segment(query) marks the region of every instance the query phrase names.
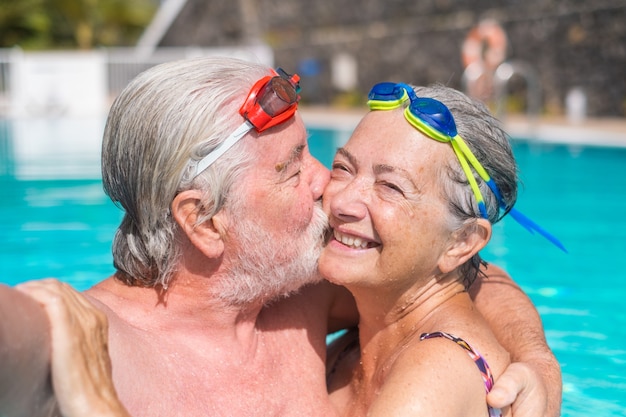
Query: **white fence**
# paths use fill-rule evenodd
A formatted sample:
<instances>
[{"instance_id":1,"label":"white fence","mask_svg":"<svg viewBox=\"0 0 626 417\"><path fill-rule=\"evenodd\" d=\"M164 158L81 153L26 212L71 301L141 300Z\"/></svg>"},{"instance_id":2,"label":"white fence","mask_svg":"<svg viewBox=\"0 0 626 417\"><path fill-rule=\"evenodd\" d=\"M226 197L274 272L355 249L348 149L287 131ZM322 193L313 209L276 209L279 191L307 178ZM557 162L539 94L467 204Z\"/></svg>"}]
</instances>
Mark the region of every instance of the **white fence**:
<instances>
[{"instance_id":1,"label":"white fence","mask_svg":"<svg viewBox=\"0 0 626 417\"><path fill-rule=\"evenodd\" d=\"M157 49L148 54L136 49L106 49L84 52L74 51L56 52L26 52L19 49L0 49L0 177L7 176L20 180L35 179L100 178L100 145L107 112L112 101L126 84L139 73L159 63L196 56L215 55L227 55L260 62L273 67L273 55L270 49L265 47L229 49Z\"/></svg>"},{"instance_id":2,"label":"white fence","mask_svg":"<svg viewBox=\"0 0 626 417\"><path fill-rule=\"evenodd\" d=\"M169 61L197 56L220 55L233 56L273 66L273 51L263 44L254 46L233 48L161 48L148 52L134 48L121 48L101 49L90 51L61 51L27 52L18 48L0 49L0 116L16 118L29 118L69 116L89 116L95 114L105 114L112 100L131 79L141 72L155 65Z\"/></svg>"}]
</instances>

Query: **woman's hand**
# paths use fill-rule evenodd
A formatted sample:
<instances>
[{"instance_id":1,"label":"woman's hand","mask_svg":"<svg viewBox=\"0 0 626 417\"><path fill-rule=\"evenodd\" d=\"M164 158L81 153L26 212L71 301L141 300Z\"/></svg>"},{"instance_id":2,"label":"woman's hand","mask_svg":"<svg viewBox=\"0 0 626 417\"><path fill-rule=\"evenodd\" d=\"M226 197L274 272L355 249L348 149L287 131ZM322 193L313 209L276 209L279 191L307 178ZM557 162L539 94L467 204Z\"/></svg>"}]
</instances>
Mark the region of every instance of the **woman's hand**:
<instances>
[{"instance_id":1,"label":"woman's hand","mask_svg":"<svg viewBox=\"0 0 626 417\"><path fill-rule=\"evenodd\" d=\"M54 279L46 279L22 283L15 287L39 302L47 313L51 326L51 369L53 386L62 414L66 417L98 416L105 417L131 417L118 399L112 380L111 364L108 352L108 322L105 314L93 306L86 298L66 284Z\"/></svg>"}]
</instances>

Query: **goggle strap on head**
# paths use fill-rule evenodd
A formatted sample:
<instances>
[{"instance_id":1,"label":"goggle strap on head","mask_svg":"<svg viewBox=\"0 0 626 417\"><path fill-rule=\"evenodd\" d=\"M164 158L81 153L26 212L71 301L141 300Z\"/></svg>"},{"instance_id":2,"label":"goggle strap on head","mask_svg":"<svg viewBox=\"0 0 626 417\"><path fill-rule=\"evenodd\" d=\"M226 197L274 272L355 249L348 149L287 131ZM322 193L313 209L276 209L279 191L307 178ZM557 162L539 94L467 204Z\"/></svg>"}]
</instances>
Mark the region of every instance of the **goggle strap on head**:
<instances>
[{"instance_id":1,"label":"goggle strap on head","mask_svg":"<svg viewBox=\"0 0 626 417\"><path fill-rule=\"evenodd\" d=\"M482 166L477 160L465 142L457 135L451 142L452 146L467 177L471 188L477 200L480 213L484 218L488 218L485 204L482 195L470 170L467 160L471 163L474 169L490 188L497 200L498 204L502 209L506 210L507 208L503 201L502 196L495 182L491 179ZM567 253L566 248L558 239L518 210L514 208L510 208L508 214L518 223L528 231L533 234L537 232L560 249Z\"/></svg>"},{"instance_id":2,"label":"goggle strap on head","mask_svg":"<svg viewBox=\"0 0 626 417\"><path fill-rule=\"evenodd\" d=\"M456 142L459 148L467 158L469 162L481 178L486 182L490 181L491 178L482 165L477 159L469 147L459 134L452 138L452 142ZM500 201L501 198L498 192L497 196Z\"/></svg>"},{"instance_id":3,"label":"goggle strap on head","mask_svg":"<svg viewBox=\"0 0 626 417\"><path fill-rule=\"evenodd\" d=\"M451 142L454 149L455 145L462 151L464 150L463 154L469 161L475 170L492 191L499 205L503 210L507 209L500 191L495 183L475 157L465 142L457 135ZM508 214L525 229L531 233L537 232L556 246L567 253L566 248L558 239L518 210L514 208L510 208ZM473 176L470 179L470 175L464 166L465 172L476 197L478 201L479 209L483 214L481 203L484 208L484 203L477 185L475 190L472 184ZM485 209L483 217L487 218ZM460 155L457 151L457 157ZM463 166L463 162L460 163Z\"/></svg>"},{"instance_id":4,"label":"goggle strap on head","mask_svg":"<svg viewBox=\"0 0 626 417\"><path fill-rule=\"evenodd\" d=\"M467 178L471 189L477 201L477 203L480 213L483 218L488 219L488 215L483 197L476 180L472 172L468 162L465 155L464 155L457 142L453 140L451 143L452 147Z\"/></svg>"},{"instance_id":5,"label":"goggle strap on head","mask_svg":"<svg viewBox=\"0 0 626 417\"><path fill-rule=\"evenodd\" d=\"M484 168L478 161L467 145L458 134L451 142L458 158L460 153L456 152L455 144L472 165L474 169L492 191L500 207L505 210L507 209L502 197L501 193L494 181L488 174ZM518 210L514 208L510 208L508 214L530 233L534 233L535 231L551 242L560 249L567 253L566 248L558 239ZM465 172L476 197L478 201L479 208L482 214L481 204L484 206L480 192L477 185L475 190L472 184L473 176L470 180L470 172L464 167ZM483 217L487 218L486 211ZM463 162L460 163L463 167ZM480 200L478 197L480 194Z\"/></svg>"},{"instance_id":6,"label":"goggle strap on head","mask_svg":"<svg viewBox=\"0 0 626 417\"><path fill-rule=\"evenodd\" d=\"M233 146L254 127L247 119L223 142L216 148L199 161L195 170L194 177L198 175L206 169L212 164L221 156Z\"/></svg>"}]
</instances>

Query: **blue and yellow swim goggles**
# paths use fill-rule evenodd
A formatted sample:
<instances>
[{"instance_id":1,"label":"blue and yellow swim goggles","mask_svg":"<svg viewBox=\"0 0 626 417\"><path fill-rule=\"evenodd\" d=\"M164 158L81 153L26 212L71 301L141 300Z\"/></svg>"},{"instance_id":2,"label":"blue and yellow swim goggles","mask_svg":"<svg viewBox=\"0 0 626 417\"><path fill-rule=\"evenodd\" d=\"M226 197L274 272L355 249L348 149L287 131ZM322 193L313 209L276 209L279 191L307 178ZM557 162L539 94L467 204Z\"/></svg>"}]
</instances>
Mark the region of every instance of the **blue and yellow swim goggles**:
<instances>
[{"instance_id":1,"label":"blue and yellow swim goggles","mask_svg":"<svg viewBox=\"0 0 626 417\"><path fill-rule=\"evenodd\" d=\"M521 225L532 233L537 232L561 249L568 252L559 240L513 207L507 207L496 184L477 159L468 146L458 133L454 119L449 109L441 102L432 98L418 97L410 85L402 83L385 82L374 85L368 96L368 105L371 110L391 110L404 106L409 101L409 105L404 108L404 116L409 123L426 136L440 142L450 143L457 158L467 178L477 202L479 211L483 218L488 219L488 215L483 197L471 169L473 168L481 179L486 183L496 198L500 209L509 210L509 214Z\"/></svg>"}]
</instances>

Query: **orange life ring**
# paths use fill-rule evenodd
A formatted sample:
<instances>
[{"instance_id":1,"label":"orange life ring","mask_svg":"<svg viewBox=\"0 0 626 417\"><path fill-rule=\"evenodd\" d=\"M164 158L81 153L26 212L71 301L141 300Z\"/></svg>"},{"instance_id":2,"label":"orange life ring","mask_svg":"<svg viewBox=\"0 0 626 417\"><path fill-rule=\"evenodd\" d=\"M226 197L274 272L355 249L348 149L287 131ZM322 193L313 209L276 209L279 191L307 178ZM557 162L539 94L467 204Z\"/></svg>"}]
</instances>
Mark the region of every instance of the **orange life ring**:
<instances>
[{"instance_id":1,"label":"orange life ring","mask_svg":"<svg viewBox=\"0 0 626 417\"><path fill-rule=\"evenodd\" d=\"M462 46L462 58L465 69L470 65L477 62L481 63L484 67L493 71L506 59L507 41L506 35L502 27L496 22L492 20L484 20L470 30Z\"/></svg>"}]
</instances>

